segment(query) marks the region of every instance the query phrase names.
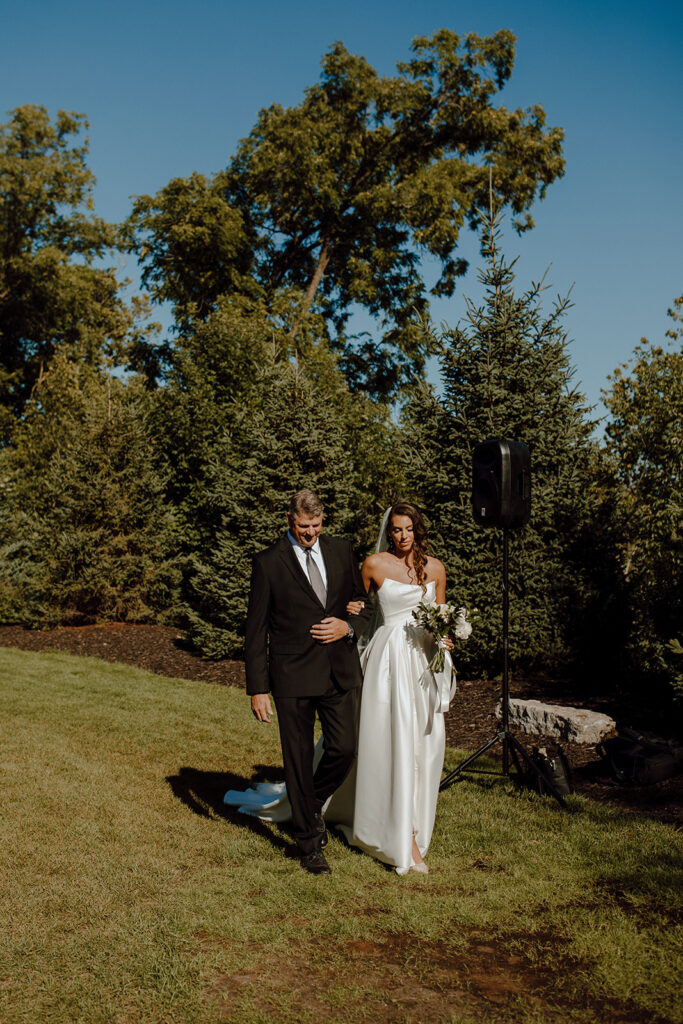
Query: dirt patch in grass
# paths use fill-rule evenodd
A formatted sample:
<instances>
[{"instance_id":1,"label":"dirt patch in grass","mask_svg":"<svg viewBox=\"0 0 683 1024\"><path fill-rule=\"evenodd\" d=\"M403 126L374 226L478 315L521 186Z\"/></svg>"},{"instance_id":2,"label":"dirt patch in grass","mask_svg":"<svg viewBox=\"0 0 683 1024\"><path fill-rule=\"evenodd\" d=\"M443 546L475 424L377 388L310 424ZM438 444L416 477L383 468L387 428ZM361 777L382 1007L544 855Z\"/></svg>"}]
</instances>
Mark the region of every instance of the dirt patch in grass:
<instances>
[{"instance_id":1,"label":"dirt patch in grass","mask_svg":"<svg viewBox=\"0 0 683 1024\"><path fill-rule=\"evenodd\" d=\"M376 933L372 938L349 940L322 952L319 944L304 942L279 955L258 946L251 949L253 960L249 969L214 977L207 992L222 1020L238 1020L250 1011L262 1019L281 1021L317 1019L350 1022L372 1020L374 1024L435 1024L455 1020L484 1020L491 1023L510 1024L533 1016L549 1024L581 1019L583 1023L609 1021L613 1024L674 1024L669 1019L646 1013L632 1001L596 998L581 989L578 980L590 967L569 957L562 959L562 942L549 935L520 936L517 942L506 937L506 949L499 946L496 934L472 930L464 947L451 951L436 943L417 943L414 936L392 932ZM518 950L533 946L533 961ZM546 960L552 967L538 966Z\"/></svg>"},{"instance_id":2,"label":"dirt patch in grass","mask_svg":"<svg viewBox=\"0 0 683 1024\"><path fill-rule=\"evenodd\" d=\"M95 626L67 627L47 631L29 630L20 626L0 626L0 645L35 651L61 650L143 668L158 674L245 688L244 665L239 661L209 662L188 648L180 631L175 627L141 624L109 623ZM566 743L564 747L571 765L577 791L593 799L613 803L627 811L637 811L677 827L683 826L683 774L654 785L629 788L619 786L607 776L595 745ZM500 694L500 684L493 681L461 681L450 712L446 717L447 742L451 747L474 751L497 732L499 725L494 713ZM517 697L538 699L557 704L581 705L610 714L619 721L619 706L597 695L579 700L562 684L546 680L515 682L510 692ZM531 737L518 734L527 750L553 742L547 737ZM489 756L500 759L501 744L490 749Z\"/></svg>"}]
</instances>

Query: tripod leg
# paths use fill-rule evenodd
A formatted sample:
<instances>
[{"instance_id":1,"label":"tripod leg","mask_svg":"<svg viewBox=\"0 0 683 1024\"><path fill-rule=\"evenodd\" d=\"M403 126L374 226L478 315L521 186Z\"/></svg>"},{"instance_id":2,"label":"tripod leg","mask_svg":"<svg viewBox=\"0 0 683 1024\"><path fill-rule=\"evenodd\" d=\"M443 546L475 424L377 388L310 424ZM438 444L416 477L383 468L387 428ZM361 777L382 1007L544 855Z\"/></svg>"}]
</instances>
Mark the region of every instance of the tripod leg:
<instances>
[{"instance_id":1,"label":"tripod leg","mask_svg":"<svg viewBox=\"0 0 683 1024\"><path fill-rule=\"evenodd\" d=\"M510 749L511 753L512 760L516 771L520 779L522 775L522 769L517 752L514 746L511 745Z\"/></svg>"},{"instance_id":2,"label":"tripod leg","mask_svg":"<svg viewBox=\"0 0 683 1024\"><path fill-rule=\"evenodd\" d=\"M514 736L510 735L509 740L512 749L520 753L529 767L533 770L536 775L543 783L561 806L565 809L568 809L566 803L554 784L544 775L522 745Z\"/></svg>"},{"instance_id":3,"label":"tripod leg","mask_svg":"<svg viewBox=\"0 0 683 1024\"><path fill-rule=\"evenodd\" d=\"M491 738L482 746L448 774L440 783L439 790L442 791L453 783L462 772L478 758L492 747L497 742L504 737L505 733L501 731Z\"/></svg>"},{"instance_id":4,"label":"tripod leg","mask_svg":"<svg viewBox=\"0 0 683 1024\"><path fill-rule=\"evenodd\" d=\"M502 757L502 775L506 777L509 775L510 759L510 755L511 749L509 745L509 734L507 730L503 730L503 738L502 742L503 746Z\"/></svg>"},{"instance_id":5,"label":"tripod leg","mask_svg":"<svg viewBox=\"0 0 683 1024\"><path fill-rule=\"evenodd\" d=\"M502 670L503 681L502 700L502 730L504 734L503 741L502 774L507 777L509 773L509 754L510 748L508 743L509 713L509 575L509 533L508 528L504 526L503 535L503 559L502 576L503 616L502 651L503 657Z\"/></svg>"}]
</instances>

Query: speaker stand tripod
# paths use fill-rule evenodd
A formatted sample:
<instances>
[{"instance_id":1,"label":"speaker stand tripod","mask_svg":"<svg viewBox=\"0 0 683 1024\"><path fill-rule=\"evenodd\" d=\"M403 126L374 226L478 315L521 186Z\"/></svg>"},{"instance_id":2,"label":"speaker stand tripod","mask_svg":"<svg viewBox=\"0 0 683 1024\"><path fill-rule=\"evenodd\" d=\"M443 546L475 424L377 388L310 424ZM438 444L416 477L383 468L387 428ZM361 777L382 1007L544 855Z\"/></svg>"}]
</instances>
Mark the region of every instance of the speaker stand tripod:
<instances>
[{"instance_id":1,"label":"speaker stand tripod","mask_svg":"<svg viewBox=\"0 0 683 1024\"><path fill-rule=\"evenodd\" d=\"M509 686L508 665L509 643L509 527L503 527L503 561L502 580L503 602L503 626L502 643L503 665L502 704L502 728L476 751L444 777L440 784L440 790L446 789L464 772L510 776L510 762L513 762L519 779L522 775L520 757L535 774L563 808L567 808L566 802L554 784L544 775L519 741L509 730ZM502 742L502 772L485 769L469 767L498 742Z\"/></svg>"}]
</instances>

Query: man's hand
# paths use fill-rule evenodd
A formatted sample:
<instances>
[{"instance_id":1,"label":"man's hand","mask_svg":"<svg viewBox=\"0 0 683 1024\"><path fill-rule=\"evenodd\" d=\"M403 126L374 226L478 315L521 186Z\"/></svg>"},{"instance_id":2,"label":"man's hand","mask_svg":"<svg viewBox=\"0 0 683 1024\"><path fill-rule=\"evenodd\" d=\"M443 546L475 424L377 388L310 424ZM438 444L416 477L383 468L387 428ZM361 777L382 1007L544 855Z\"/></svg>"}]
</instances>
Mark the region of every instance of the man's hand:
<instances>
[{"instance_id":1,"label":"man's hand","mask_svg":"<svg viewBox=\"0 0 683 1024\"><path fill-rule=\"evenodd\" d=\"M328 644L344 638L348 635L349 625L347 621L334 617L328 617L312 627L310 631L315 640L323 644Z\"/></svg>"},{"instance_id":2,"label":"man's hand","mask_svg":"<svg viewBox=\"0 0 683 1024\"><path fill-rule=\"evenodd\" d=\"M254 715L258 721L266 724L270 723L273 711L269 696L266 692L252 695L251 700L251 707Z\"/></svg>"}]
</instances>

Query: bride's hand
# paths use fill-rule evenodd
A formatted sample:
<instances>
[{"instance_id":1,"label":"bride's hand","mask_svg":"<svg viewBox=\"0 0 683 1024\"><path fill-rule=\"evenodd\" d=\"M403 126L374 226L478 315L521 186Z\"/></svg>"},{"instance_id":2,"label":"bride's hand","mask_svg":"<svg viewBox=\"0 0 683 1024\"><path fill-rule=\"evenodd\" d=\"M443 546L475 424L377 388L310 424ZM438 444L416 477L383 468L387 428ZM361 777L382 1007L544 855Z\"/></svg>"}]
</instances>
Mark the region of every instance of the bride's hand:
<instances>
[{"instance_id":1,"label":"bride's hand","mask_svg":"<svg viewBox=\"0 0 683 1024\"><path fill-rule=\"evenodd\" d=\"M455 645L453 639L449 636L445 636L441 641L441 645L448 651L452 651Z\"/></svg>"},{"instance_id":2,"label":"bride's hand","mask_svg":"<svg viewBox=\"0 0 683 1024\"><path fill-rule=\"evenodd\" d=\"M350 601L346 607L346 611L348 615L359 615L365 606L363 601Z\"/></svg>"}]
</instances>

